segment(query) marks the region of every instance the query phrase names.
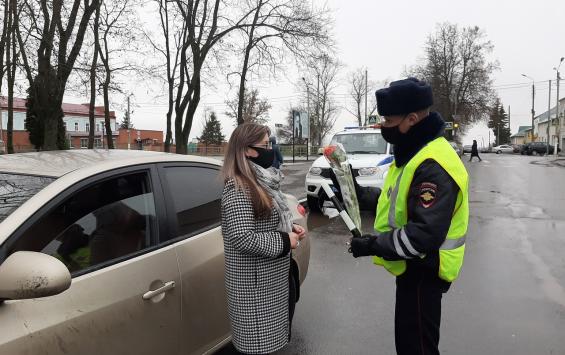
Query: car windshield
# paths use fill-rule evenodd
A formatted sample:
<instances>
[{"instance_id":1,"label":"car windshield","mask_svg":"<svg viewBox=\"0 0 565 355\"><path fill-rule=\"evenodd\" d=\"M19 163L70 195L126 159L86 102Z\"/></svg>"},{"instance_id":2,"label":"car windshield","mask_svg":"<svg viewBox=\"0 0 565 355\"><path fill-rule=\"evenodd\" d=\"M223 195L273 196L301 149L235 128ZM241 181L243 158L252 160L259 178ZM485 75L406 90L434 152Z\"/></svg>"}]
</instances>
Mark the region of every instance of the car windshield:
<instances>
[{"instance_id":1,"label":"car windshield","mask_svg":"<svg viewBox=\"0 0 565 355\"><path fill-rule=\"evenodd\" d=\"M0 222L4 221L10 214L30 198L52 182L54 178L49 177L1 173L0 174Z\"/></svg>"},{"instance_id":2,"label":"car windshield","mask_svg":"<svg viewBox=\"0 0 565 355\"><path fill-rule=\"evenodd\" d=\"M387 144L381 134L382 133L372 132L373 133L345 134L335 135L332 140L331 144L341 143L348 154L385 154L386 152Z\"/></svg>"}]
</instances>

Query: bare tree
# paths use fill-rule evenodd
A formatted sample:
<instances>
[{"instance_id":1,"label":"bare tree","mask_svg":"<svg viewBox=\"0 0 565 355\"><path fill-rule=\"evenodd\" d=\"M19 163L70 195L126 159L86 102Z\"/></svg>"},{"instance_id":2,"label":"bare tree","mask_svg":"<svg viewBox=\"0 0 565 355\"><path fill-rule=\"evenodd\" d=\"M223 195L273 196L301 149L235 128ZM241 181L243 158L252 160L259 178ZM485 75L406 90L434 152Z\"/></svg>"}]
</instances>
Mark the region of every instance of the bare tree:
<instances>
[{"instance_id":1,"label":"bare tree","mask_svg":"<svg viewBox=\"0 0 565 355\"><path fill-rule=\"evenodd\" d=\"M237 117L238 124L244 123L244 100L247 75L251 71L259 71L264 68L268 68L272 73L276 73L286 55L307 57L312 50L321 48L328 49L333 45L327 29L330 24L326 9L316 9L308 2L301 0L247 0L243 2L247 8L255 9L252 22L247 26L241 28L245 42L243 53L243 62L239 81Z\"/></svg>"},{"instance_id":2,"label":"bare tree","mask_svg":"<svg viewBox=\"0 0 565 355\"><path fill-rule=\"evenodd\" d=\"M352 108L346 108L348 112L355 116L357 118L359 126L365 125L367 120L376 110L376 100L374 95L368 95L373 92L376 85L373 81L368 79L367 75L368 75L366 68L359 68L350 73L348 81L349 85L349 93L350 97L353 101ZM365 102L366 98L368 102ZM366 108L366 114L364 113Z\"/></svg>"},{"instance_id":3,"label":"bare tree","mask_svg":"<svg viewBox=\"0 0 565 355\"><path fill-rule=\"evenodd\" d=\"M80 52L90 19L96 8L99 0L75 0L71 1L55 0L41 0L37 2L22 0L21 5L25 11L25 21L18 23L17 31L23 65L29 84L28 112L26 120L26 127L30 132L30 139L37 148L45 150L62 149L66 147L65 131L63 121L62 103L67 82ZM27 36L36 40L33 46L23 46L24 40ZM34 60L36 65L32 66L31 60Z\"/></svg>"},{"instance_id":4,"label":"bare tree","mask_svg":"<svg viewBox=\"0 0 565 355\"><path fill-rule=\"evenodd\" d=\"M243 102L241 102L241 97L239 96L230 101L226 101L229 110L224 113L228 116L233 119L236 125L241 124L239 118L241 114L244 123L252 123L265 124L269 118L268 114L272 106L266 98L260 99L258 89L254 89L250 91L245 90L243 97Z\"/></svg>"},{"instance_id":5,"label":"bare tree","mask_svg":"<svg viewBox=\"0 0 565 355\"><path fill-rule=\"evenodd\" d=\"M446 119L450 120L457 116L460 124L465 125L484 118L489 113L490 103L494 101L495 96L492 86L492 73L497 69L498 63L487 61L487 55L493 51L493 45L486 38L484 32L477 27L459 28L456 24L444 23L438 25L435 32L429 35L426 45L426 56L424 62L412 70L414 74L426 80L432 85L434 92L435 109L441 113Z\"/></svg>"},{"instance_id":6,"label":"bare tree","mask_svg":"<svg viewBox=\"0 0 565 355\"><path fill-rule=\"evenodd\" d=\"M8 16L7 35L4 40L6 51L6 65L8 89L8 107L7 130L7 153L10 154L14 153L13 140L13 109L14 91L17 57L16 49L15 28L17 22L18 12L15 0L5 0L9 2L8 11L5 16Z\"/></svg>"},{"instance_id":7,"label":"bare tree","mask_svg":"<svg viewBox=\"0 0 565 355\"><path fill-rule=\"evenodd\" d=\"M333 96L338 84L338 77L341 66L337 59L330 57L328 54L324 53L312 59L308 66L308 73L306 79L307 85L314 86L311 101L311 106L313 102L314 111L310 115L310 127L312 140L316 139L317 145L321 145L324 138L331 132L337 118L339 112L339 108Z\"/></svg>"},{"instance_id":8,"label":"bare tree","mask_svg":"<svg viewBox=\"0 0 565 355\"><path fill-rule=\"evenodd\" d=\"M175 106L175 90L177 87L178 73L180 66L180 54L184 44L184 39L186 35L186 22L183 21L175 6L169 6L170 0L152 0L158 7L160 29L162 36L162 40L153 40L149 34L144 34L155 51L163 56L166 63L164 73L167 90L167 97L168 109L166 115L166 128L165 151L170 153L170 148L173 139L172 134L172 117ZM158 75L163 71L161 66L157 66Z\"/></svg>"},{"instance_id":9,"label":"bare tree","mask_svg":"<svg viewBox=\"0 0 565 355\"><path fill-rule=\"evenodd\" d=\"M2 5L4 10L3 12L2 25L2 32L0 38L0 94L3 86L3 79L5 71L4 62L4 57L7 39L9 32L9 0L0 1L0 5ZM0 136L0 141L2 138Z\"/></svg>"},{"instance_id":10,"label":"bare tree","mask_svg":"<svg viewBox=\"0 0 565 355\"><path fill-rule=\"evenodd\" d=\"M122 72L135 70L135 66L122 58L127 57L127 53L135 52L132 44L136 42L137 32L133 24L137 22L132 9L136 2L135 0L123 0L117 1L103 1L101 7L102 11L100 27L101 27L101 34L98 47L99 55L103 65L104 71L104 80L102 83L103 97L104 101L105 129L107 144L109 149L114 149L112 132L113 130L110 119L110 100L109 95L111 91L117 92L121 91L119 85L116 81L116 77Z\"/></svg>"},{"instance_id":11,"label":"bare tree","mask_svg":"<svg viewBox=\"0 0 565 355\"><path fill-rule=\"evenodd\" d=\"M100 7L100 2L95 11L95 16L94 16L92 29L94 40L93 42L94 46L92 57L92 61L90 69L90 92L89 115L89 128L88 149L94 149L95 121L95 113L97 90L97 74L98 64L99 42Z\"/></svg>"}]
</instances>

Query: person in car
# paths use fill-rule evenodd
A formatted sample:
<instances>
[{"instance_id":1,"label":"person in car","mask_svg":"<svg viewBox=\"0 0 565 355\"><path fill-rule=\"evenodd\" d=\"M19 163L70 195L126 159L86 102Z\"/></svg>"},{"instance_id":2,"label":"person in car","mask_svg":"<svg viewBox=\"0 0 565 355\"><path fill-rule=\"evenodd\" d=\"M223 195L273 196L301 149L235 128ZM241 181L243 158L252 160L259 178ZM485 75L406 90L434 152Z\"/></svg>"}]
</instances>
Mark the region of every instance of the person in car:
<instances>
[{"instance_id":1,"label":"person in car","mask_svg":"<svg viewBox=\"0 0 565 355\"><path fill-rule=\"evenodd\" d=\"M269 354L282 348L290 341L291 325L291 302L289 298L290 266L290 250L299 247L300 242L305 236L305 229L292 223L292 214L280 189L283 176L279 169L272 167L274 155L270 141L268 127L256 124L242 124L235 129L230 138L225 156L222 174L225 184L221 205L222 232L224 241L226 274L225 278L233 343L238 352L245 354Z\"/></svg>"}]
</instances>

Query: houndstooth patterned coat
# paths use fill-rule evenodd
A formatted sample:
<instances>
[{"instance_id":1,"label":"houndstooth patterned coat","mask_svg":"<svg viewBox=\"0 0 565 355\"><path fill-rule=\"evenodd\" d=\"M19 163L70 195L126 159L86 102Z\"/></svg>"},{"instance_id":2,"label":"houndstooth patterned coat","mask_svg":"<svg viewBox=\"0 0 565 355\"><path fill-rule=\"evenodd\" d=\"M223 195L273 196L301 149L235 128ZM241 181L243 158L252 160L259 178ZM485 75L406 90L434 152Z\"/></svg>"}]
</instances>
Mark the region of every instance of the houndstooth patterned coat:
<instances>
[{"instance_id":1,"label":"houndstooth patterned coat","mask_svg":"<svg viewBox=\"0 0 565 355\"><path fill-rule=\"evenodd\" d=\"M255 219L251 200L244 191L235 189L235 183L231 180L226 183L223 193L221 214L222 220L222 231L224 243L226 272L225 277L228 300L229 315L232 329L232 339L235 346L240 352L251 354L263 354L273 352L285 346L289 340L289 292L290 242L286 233L276 231L280 217L274 208L270 218L259 220Z\"/></svg>"}]
</instances>

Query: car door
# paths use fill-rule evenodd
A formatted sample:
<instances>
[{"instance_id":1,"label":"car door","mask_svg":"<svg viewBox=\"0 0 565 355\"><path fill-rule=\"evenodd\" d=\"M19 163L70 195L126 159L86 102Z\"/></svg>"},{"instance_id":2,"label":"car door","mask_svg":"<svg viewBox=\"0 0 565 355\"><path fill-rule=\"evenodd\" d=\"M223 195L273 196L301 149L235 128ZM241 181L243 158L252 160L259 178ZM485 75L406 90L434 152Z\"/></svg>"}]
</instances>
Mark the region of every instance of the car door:
<instances>
[{"instance_id":1,"label":"car door","mask_svg":"<svg viewBox=\"0 0 565 355\"><path fill-rule=\"evenodd\" d=\"M166 244L173 243L176 247L181 275L182 291L182 313L181 348L183 354L202 354L222 343L229 337L230 333L224 275L225 271L223 243L220 227L220 203L223 185L220 179L218 167L210 165L163 164L159 170L166 198L170 226L175 226L161 242Z\"/></svg>"},{"instance_id":2,"label":"car door","mask_svg":"<svg viewBox=\"0 0 565 355\"><path fill-rule=\"evenodd\" d=\"M58 258L70 269L73 282L68 290L56 296L29 300L7 301L1 306L0 317L12 313L19 314L20 320L1 318L0 333L4 327L26 328L26 337L13 337L9 344L0 345L0 353L51 354L179 354L180 300L181 295L177 256L174 246L157 247L159 233L167 233L162 192L155 167L147 166L132 170L126 169L93 177L74 186L49 203L2 245L5 256L19 250L40 251Z\"/></svg>"}]
</instances>

